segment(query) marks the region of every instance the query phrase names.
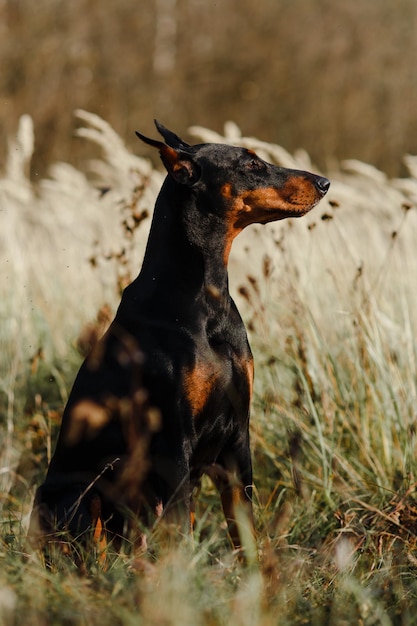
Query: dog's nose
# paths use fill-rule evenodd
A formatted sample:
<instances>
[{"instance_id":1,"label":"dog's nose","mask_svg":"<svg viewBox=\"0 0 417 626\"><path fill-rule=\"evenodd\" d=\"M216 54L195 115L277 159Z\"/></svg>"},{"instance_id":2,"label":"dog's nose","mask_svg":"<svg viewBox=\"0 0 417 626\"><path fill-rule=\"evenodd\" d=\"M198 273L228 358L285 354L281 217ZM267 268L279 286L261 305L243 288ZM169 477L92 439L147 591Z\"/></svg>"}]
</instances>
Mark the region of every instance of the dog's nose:
<instances>
[{"instance_id":1,"label":"dog's nose","mask_svg":"<svg viewBox=\"0 0 417 626\"><path fill-rule=\"evenodd\" d=\"M324 196L327 192L330 186L330 182L327 178L323 177L317 177L315 181L315 185L319 192Z\"/></svg>"}]
</instances>

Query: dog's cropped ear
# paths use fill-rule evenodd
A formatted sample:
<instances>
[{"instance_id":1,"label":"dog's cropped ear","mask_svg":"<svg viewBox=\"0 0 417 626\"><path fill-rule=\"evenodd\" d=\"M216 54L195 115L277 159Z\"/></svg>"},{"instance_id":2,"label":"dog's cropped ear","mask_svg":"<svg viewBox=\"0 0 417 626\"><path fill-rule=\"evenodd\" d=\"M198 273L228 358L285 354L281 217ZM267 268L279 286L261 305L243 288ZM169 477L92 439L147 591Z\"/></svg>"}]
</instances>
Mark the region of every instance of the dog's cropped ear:
<instances>
[{"instance_id":1,"label":"dog's cropped ear","mask_svg":"<svg viewBox=\"0 0 417 626\"><path fill-rule=\"evenodd\" d=\"M192 155L184 150L175 148L158 141L149 138L136 131L137 137L147 144L158 149L163 163L168 172L177 183L191 186L198 182L201 172L200 168L193 158ZM189 147L188 144L184 144L184 148Z\"/></svg>"},{"instance_id":2,"label":"dog's cropped ear","mask_svg":"<svg viewBox=\"0 0 417 626\"><path fill-rule=\"evenodd\" d=\"M190 144L187 143L174 133L161 124L156 118L154 121L156 127L158 131L163 137L166 144L174 148L178 149L183 149L190 148Z\"/></svg>"}]
</instances>

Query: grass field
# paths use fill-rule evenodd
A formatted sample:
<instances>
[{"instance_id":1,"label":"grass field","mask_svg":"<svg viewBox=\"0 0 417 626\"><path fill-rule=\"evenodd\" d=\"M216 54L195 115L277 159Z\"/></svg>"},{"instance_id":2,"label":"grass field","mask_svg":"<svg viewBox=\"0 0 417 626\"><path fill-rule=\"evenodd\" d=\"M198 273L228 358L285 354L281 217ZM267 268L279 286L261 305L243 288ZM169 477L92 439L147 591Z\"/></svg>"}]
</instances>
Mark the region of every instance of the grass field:
<instances>
[{"instance_id":1,"label":"grass field","mask_svg":"<svg viewBox=\"0 0 417 626\"><path fill-rule=\"evenodd\" d=\"M296 624L375 625L409 625L417 623L417 526L416 299L417 165L408 158L409 178L392 180L366 164L350 161L328 174L333 183L327 199L304 219L251 229L236 241L230 268L233 291L248 325L257 368L252 423L257 541L247 540L248 564L242 565L230 549L216 494L207 480L198 500L198 522L194 539L139 561L131 554L108 554L105 572L94 554L81 555L85 571L79 571L70 558L57 557L48 570L24 539L35 485L44 475L69 387L91 336L102 331L116 307L121 288L138 272L155 195L163 177L150 163L129 153L112 129L99 118L80 111L80 136L101 146L100 158L86 166L87 175L65 164L55 164L49 179L33 184L26 176L34 142L30 118L23 119L0 184L0 245L2 268L0 283L0 625L16 625L216 625L261 626ZM265 158L284 165L314 169L305 153L290 155L281 148L239 136L238 129L229 124L222 140L254 147ZM202 140L221 140L204 129L192 130Z\"/></svg>"}]
</instances>

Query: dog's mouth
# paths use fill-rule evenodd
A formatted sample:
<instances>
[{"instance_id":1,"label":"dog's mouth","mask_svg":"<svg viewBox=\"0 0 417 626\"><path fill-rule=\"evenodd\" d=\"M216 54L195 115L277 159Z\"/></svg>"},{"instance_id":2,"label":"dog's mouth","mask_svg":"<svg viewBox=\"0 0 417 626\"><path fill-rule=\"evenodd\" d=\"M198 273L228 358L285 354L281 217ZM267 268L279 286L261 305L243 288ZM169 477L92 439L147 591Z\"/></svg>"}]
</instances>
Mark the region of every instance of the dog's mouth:
<instances>
[{"instance_id":1,"label":"dog's mouth","mask_svg":"<svg viewBox=\"0 0 417 626\"><path fill-rule=\"evenodd\" d=\"M255 219L251 220L248 224L253 223L266 224L270 222L291 218L298 218L304 216L316 206L320 200L308 205L292 205L285 208L280 207L272 208L262 211L262 209L258 210L254 216Z\"/></svg>"},{"instance_id":2,"label":"dog's mouth","mask_svg":"<svg viewBox=\"0 0 417 626\"><path fill-rule=\"evenodd\" d=\"M280 187L268 187L247 191L240 195L235 201L235 227L240 229L252 223L264 223L290 218L301 217L313 209L328 191L330 183L327 179L310 174L304 176L294 175L289 177L284 185Z\"/></svg>"}]
</instances>

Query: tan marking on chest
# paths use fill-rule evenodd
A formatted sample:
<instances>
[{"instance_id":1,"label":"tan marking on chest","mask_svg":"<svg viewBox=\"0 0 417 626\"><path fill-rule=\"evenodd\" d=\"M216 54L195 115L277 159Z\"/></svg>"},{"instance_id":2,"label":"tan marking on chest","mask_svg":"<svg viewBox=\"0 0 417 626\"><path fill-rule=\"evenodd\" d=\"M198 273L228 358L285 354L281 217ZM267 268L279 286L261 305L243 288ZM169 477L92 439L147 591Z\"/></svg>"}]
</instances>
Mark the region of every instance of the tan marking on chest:
<instances>
[{"instance_id":1,"label":"tan marking on chest","mask_svg":"<svg viewBox=\"0 0 417 626\"><path fill-rule=\"evenodd\" d=\"M216 366L215 362L209 361L194 364L193 368L186 370L183 380L183 385L185 396L192 412L193 417L197 417L203 411L218 380L220 373L220 365Z\"/></svg>"},{"instance_id":2,"label":"tan marking on chest","mask_svg":"<svg viewBox=\"0 0 417 626\"><path fill-rule=\"evenodd\" d=\"M193 368L186 370L183 379L183 388L186 399L191 409L193 417L198 417L203 411L220 378L228 377L223 368L228 366L220 360L214 360L197 363ZM240 362L240 366L241 376L247 380L250 401L253 393L254 367L252 358Z\"/></svg>"}]
</instances>

